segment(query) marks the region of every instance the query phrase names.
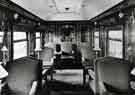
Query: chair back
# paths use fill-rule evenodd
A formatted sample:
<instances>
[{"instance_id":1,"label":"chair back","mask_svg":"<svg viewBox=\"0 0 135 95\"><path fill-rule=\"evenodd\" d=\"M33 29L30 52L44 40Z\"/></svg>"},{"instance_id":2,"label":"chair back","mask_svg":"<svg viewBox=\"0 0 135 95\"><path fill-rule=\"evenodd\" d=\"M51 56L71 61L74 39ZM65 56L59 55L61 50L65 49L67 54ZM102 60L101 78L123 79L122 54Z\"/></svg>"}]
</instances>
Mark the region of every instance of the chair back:
<instances>
[{"instance_id":1,"label":"chair back","mask_svg":"<svg viewBox=\"0 0 135 95\"><path fill-rule=\"evenodd\" d=\"M64 42L62 43L61 44L61 50L66 53L69 53L69 55L72 51L72 43L70 42Z\"/></svg>"},{"instance_id":2,"label":"chair back","mask_svg":"<svg viewBox=\"0 0 135 95\"><path fill-rule=\"evenodd\" d=\"M87 65L95 65L93 63L95 62L93 62L96 57L96 55L94 51L88 46L81 46L80 48L81 54L82 52L82 56L85 60Z\"/></svg>"},{"instance_id":3,"label":"chair back","mask_svg":"<svg viewBox=\"0 0 135 95\"><path fill-rule=\"evenodd\" d=\"M97 72L98 82L96 83L103 82L101 83L105 84L106 87L110 89L107 90L113 90L113 87L116 91L117 89L117 93L127 93L129 89L128 78L129 80L129 62L125 60L117 58L109 57L105 57L103 58L102 58L96 61Z\"/></svg>"},{"instance_id":4,"label":"chair back","mask_svg":"<svg viewBox=\"0 0 135 95\"><path fill-rule=\"evenodd\" d=\"M28 95L32 85L33 81L38 81L38 88L41 88L42 80L41 82L42 78L42 61L35 59L31 57L22 57L24 58L20 58L15 60L14 59L12 63L10 62L9 61L6 67L7 71L8 71L9 75L6 79L6 81L11 92L12 93L20 95Z\"/></svg>"},{"instance_id":5,"label":"chair back","mask_svg":"<svg viewBox=\"0 0 135 95\"><path fill-rule=\"evenodd\" d=\"M45 47L40 54L40 59L44 60L43 61L44 64L45 62L45 64L42 65L46 65L46 63L47 62L51 62L51 58L52 59L54 55L54 51L53 48Z\"/></svg>"}]
</instances>

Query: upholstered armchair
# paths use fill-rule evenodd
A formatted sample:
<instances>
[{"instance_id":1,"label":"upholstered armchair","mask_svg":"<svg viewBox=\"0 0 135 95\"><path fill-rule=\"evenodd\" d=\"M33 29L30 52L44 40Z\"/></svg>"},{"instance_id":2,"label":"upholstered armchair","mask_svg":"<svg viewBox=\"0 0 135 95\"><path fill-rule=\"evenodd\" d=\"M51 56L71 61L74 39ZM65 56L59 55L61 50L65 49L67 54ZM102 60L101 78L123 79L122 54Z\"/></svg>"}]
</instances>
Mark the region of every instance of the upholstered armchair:
<instances>
[{"instance_id":1,"label":"upholstered armchair","mask_svg":"<svg viewBox=\"0 0 135 95\"><path fill-rule=\"evenodd\" d=\"M22 57L24 58L20 58L12 61L13 62L8 62L7 66L6 67L7 70L9 74L5 81L6 83L6 84L2 89L2 94L5 95L32 95L39 94L40 91L42 87L42 61L36 59L31 57Z\"/></svg>"},{"instance_id":2,"label":"upholstered armchair","mask_svg":"<svg viewBox=\"0 0 135 95\"><path fill-rule=\"evenodd\" d=\"M53 64L54 50L53 48L48 47L44 47L42 51L41 53L40 51L40 59L44 60L43 61L43 66L52 65Z\"/></svg>"},{"instance_id":3,"label":"upholstered armchair","mask_svg":"<svg viewBox=\"0 0 135 95\"><path fill-rule=\"evenodd\" d=\"M110 57L104 57L99 59L98 59L95 64L96 64L96 85L99 87L96 87L97 91L96 93L100 93L102 95L130 95L128 94L129 92L129 82L128 84L129 78L129 62L123 59L116 58Z\"/></svg>"},{"instance_id":4,"label":"upholstered armchair","mask_svg":"<svg viewBox=\"0 0 135 95\"><path fill-rule=\"evenodd\" d=\"M80 50L82 54L82 59L83 65L91 66L93 69L94 63L93 65L94 61L95 57L96 59L96 55L94 51L88 46L82 46L81 45Z\"/></svg>"}]
</instances>

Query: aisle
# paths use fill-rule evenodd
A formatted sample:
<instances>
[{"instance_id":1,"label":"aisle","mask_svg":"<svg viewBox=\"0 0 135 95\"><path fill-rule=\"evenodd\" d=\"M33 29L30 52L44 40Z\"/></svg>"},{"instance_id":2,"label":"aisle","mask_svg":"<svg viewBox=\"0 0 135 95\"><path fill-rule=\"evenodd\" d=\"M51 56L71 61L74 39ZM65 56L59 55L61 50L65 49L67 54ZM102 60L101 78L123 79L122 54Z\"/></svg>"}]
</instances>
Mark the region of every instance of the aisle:
<instances>
[{"instance_id":1,"label":"aisle","mask_svg":"<svg viewBox=\"0 0 135 95\"><path fill-rule=\"evenodd\" d=\"M83 70L81 69L77 70L73 70L72 68L72 70L68 69L69 70L56 70L56 73L53 74L53 78L56 80L67 83L74 84L78 84L83 85Z\"/></svg>"},{"instance_id":2,"label":"aisle","mask_svg":"<svg viewBox=\"0 0 135 95\"><path fill-rule=\"evenodd\" d=\"M93 95L92 91L91 90L88 85L85 85L84 87L83 83L82 72L81 70L63 70L59 71L55 71L57 72L54 74L54 78L53 80L49 80L47 83L46 88L47 86L47 91L50 93L47 95Z\"/></svg>"}]
</instances>

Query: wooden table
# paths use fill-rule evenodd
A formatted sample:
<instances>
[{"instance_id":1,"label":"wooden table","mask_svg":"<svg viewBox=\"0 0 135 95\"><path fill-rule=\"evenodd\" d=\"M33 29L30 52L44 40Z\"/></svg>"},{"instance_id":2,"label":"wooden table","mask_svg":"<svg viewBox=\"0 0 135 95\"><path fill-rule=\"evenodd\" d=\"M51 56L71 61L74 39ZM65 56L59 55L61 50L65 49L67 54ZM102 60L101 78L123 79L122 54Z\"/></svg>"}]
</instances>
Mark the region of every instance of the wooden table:
<instances>
[{"instance_id":1,"label":"wooden table","mask_svg":"<svg viewBox=\"0 0 135 95\"><path fill-rule=\"evenodd\" d=\"M48 66L48 68L47 72L49 72L51 75L51 80L53 80L53 76L54 70L58 70L71 69L82 69L83 71L83 84L86 84L86 70L84 66L83 66L81 62L79 65L75 62L74 57L70 56L65 56L64 58L64 56L60 58L62 59L58 62L56 64L54 59L54 63L52 65ZM47 75L47 73L45 74Z\"/></svg>"}]
</instances>

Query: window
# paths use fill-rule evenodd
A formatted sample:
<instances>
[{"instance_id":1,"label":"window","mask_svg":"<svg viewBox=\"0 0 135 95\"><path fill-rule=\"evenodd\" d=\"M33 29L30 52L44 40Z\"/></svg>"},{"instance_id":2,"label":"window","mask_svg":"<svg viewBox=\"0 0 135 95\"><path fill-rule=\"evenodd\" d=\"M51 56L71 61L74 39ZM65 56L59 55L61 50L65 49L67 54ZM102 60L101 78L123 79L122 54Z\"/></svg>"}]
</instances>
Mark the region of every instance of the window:
<instances>
[{"instance_id":1,"label":"window","mask_svg":"<svg viewBox=\"0 0 135 95\"><path fill-rule=\"evenodd\" d=\"M97 31L95 32L94 33L94 48L99 48L99 32Z\"/></svg>"},{"instance_id":2,"label":"window","mask_svg":"<svg viewBox=\"0 0 135 95\"><path fill-rule=\"evenodd\" d=\"M1 62L3 58L3 54L1 50L3 41L4 32L0 31L0 62Z\"/></svg>"},{"instance_id":3,"label":"window","mask_svg":"<svg viewBox=\"0 0 135 95\"><path fill-rule=\"evenodd\" d=\"M19 58L25 56L27 56L27 42L26 41L22 41L20 42L14 43L14 59Z\"/></svg>"},{"instance_id":4,"label":"window","mask_svg":"<svg viewBox=\"0 0 135 95\"><path fill-rule=\"evenodd\" d=\"M4 42L3 41L3 38L4 32L1 32L0 30L0 43Z\"/></svg>"},{"instance_id":5,"label":"window","mask_svg":"<svg viewBox=\"0 0 135 95\"><path fill-rule=\"evenodd\" d=\"M112 30L110 31L109 32L109 43L108 41L109 48L108 53L109 51L109 56L111 56L121 58L123 57L123 52L122 54L123 50L123 45L122 38L123 40L123 36L122 32L123 34L122 30Z\"/></svg>"},{"instance_id":6,"label":"window","mask_svg":"<svg viewBox=\"0 0 135 95\"><path fill-rule=\"evenodd\" d=\"M24 32L14 32L13 35L14 49L14 59L21 58L19 57L27 56L27 46L26 33Z\"/></svg>"},{"instance_id":7,"label":"window","mask_svg":"<svg viewBox=\"0 0 135 95\"><path fill-rule=\"evenodd\" d=\"M38 31L36 34L36 48L40 48L41 47L40 42L41 44L40 39L40 33Z\"/></svg>"}]
</instances>

